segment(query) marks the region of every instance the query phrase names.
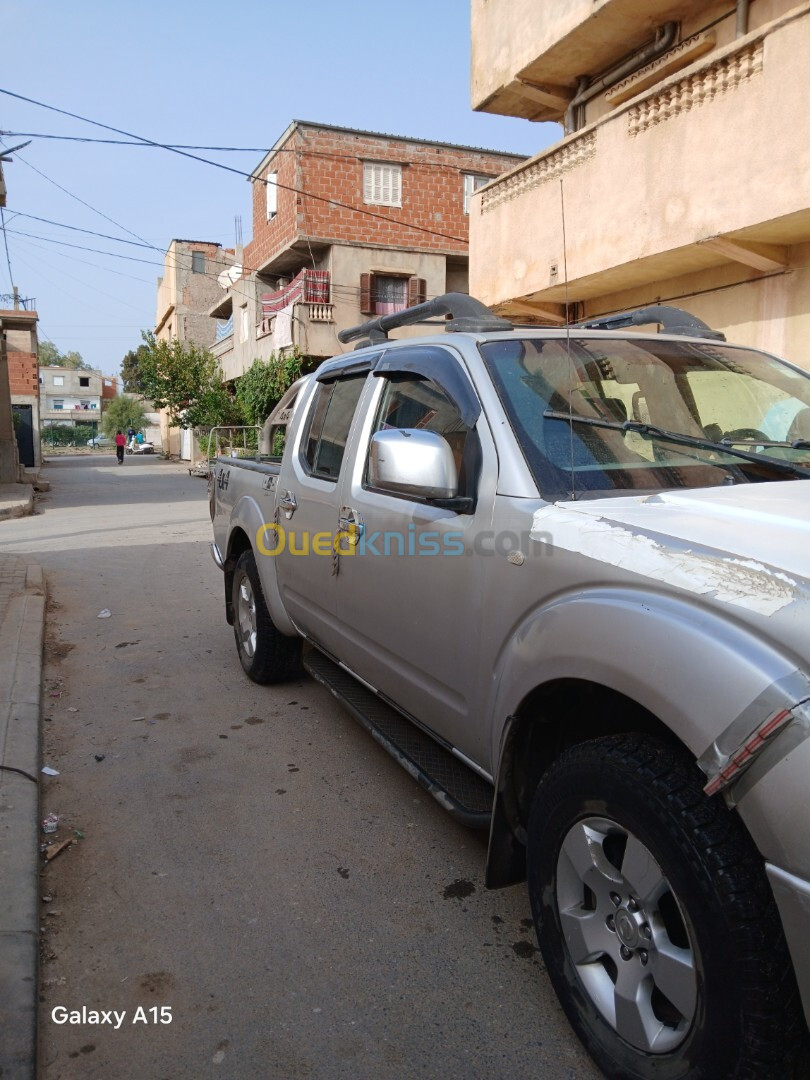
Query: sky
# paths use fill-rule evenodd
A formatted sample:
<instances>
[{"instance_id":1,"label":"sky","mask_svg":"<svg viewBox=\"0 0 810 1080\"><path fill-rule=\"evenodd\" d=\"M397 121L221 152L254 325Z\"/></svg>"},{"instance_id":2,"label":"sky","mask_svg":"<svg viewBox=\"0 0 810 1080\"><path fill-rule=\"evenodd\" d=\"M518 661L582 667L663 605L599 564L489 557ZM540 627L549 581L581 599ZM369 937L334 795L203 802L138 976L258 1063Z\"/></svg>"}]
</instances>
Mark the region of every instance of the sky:
<instances>
[{"instance_id":1,"label":"sky","mask_svg":"<svg viewBox=\"0 0 810 1080\"><path fill-rule=\"evenodd\" d=\"M119 135L11 96L18 95L157 142L246 148L238 153L196 151L248 174L294 119L532 155L560 137L560 127L471 111L469 0L411 0L406 4L310 1L284 4L244 0L236 5L206 0L77 0L73 2L33 0L0 0L3 52L0 92L0 132L0 146L13 147L35 134L117 139ZM251 237L250 184L245 178L159 148L63 141L36 137L3 168L8 191L5 218L8 253L0 245L0 294L11 293L9 271L22 296L36 298L41 339L52 340L62 352L75 350L104 374L118 374L123 356L141 342L141 330L154 327L157 279L171 238L195 239L235 244L235 217L241 216L244 243ZM65 229L64 224L132 241L132 245ZM14 214L45 218L59 226Z\"/></svg>"}]
</instances>

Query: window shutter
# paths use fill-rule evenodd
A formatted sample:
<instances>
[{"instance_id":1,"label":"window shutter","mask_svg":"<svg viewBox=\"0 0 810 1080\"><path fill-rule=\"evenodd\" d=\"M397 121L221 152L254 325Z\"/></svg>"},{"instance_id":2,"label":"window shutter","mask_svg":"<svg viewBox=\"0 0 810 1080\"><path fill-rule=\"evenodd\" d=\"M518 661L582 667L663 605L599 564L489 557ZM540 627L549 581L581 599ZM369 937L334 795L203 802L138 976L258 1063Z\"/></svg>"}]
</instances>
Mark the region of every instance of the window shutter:
<instances>
[{"instance_id":1,"label":"window shutter","mask_svg":"<svg viewBox=\"0 0 810 1080\"><path fill-rule=\"evenodd\" d=\"M424 278L412 277L408 281L408 306L411 307L426 302L426 283Z\"/></svg>"},{"instance_id":2,"label":"window shutter","mask_svg":"<svg viewBox=\"0 0 810 1080\"><path fill-rule=\"evenodd\" d=\"M363 314L374 314L372 294L373 290L373 279L374 275L370 273L363 273L360 279L360 309Z\"/></svg>"}]
</instances>

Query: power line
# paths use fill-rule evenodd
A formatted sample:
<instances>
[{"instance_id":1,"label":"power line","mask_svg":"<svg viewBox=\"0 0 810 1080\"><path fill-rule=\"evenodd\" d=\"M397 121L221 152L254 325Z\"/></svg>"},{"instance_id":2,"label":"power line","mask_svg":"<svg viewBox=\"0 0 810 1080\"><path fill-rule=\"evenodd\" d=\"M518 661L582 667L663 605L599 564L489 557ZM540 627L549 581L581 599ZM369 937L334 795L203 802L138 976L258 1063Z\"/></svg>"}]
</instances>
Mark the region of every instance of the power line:
<instances>
[{"instance_id":1,"label":"power line","mask_svg":"<svg viewBox=\"0 0 810 1080\"><path fill-rule=\"evenodd\" d=\"M19 211L11 211L15 216L19 216L58 227L91 235L121 243L157 251L161 250L155 246L145 241L134 241L121 238L108 234L104 234L96 231L67 224Z\"/></svg>"},{"instance_id":2,"label":"power line","mask_svg":"<svg viewBox=\"0 0 810 1080\"><path fill-rule=\"evenodd\" d=\"M106 220L113 224L120 229L144 244L149 247L155 247L142 238L104 213L82 199L61 185L31 164L18 154L17 156L20 161L58 189Z\"/></svg>"},{"instance_id":3,"label":"power line","mask_svg":"<svg viewBox=\"0 0 810 1080\"><path fill-rule=\"evenodd\" d=\"M52 251L40 244L34 243L30 240L15 241L24 244L28 247L40 251L48 251L59 258L65 259L98 269L102 269L107 274L111 273L150 286L154 286L154 278L145 279L119 271L99 263L80 258L74 255L58 251Z\"/></svg>"},{"instance_id":4,"label":"power line","mask_svg":"<svg viewBox=\"0 0 810 1080\"><path fill-rule=\"evenodd\" d=\"M158 148L172 150L200 150L222 152L237 152L269 154L299 153L303 156L362 161L362 157L355 153L342 153L334 151L320 151L298 147L265 148L218 146L204 146L192 144L180 144L170 143L160 144L147 141L140 141L94 138L87 136L70 136L53 134L7 131L0 131L0 137L25 137L106 145L127 146L138 148ZM458 167L444 162L433 162L419 161L418 167L459 171ZM509 152L490 151L482 148L481 152L519 159L523 156Z\"/></svg>"},{"instance_id":5,"label":"power line","mask_svg":"<svg viewBox=\"0 0 810 1080\"><path fill-rule=\"evenodd\" d=\"M14 281L11 267L6 228L4 210L1 204L0 206L0 225L2 228L9 276L10 286L13 292L14 286Z\"/></svg>"},{"instance_id":6,"label":"power line","mask_svg":"<svg viewBox=\"0 0 810 1080\"><path fill-rule=\"evenodd\" d=\"M116 253L106 251L55 239L14 229L7 229L8 233L12 235L16 235L44 241L62 246L74 248L81 250L89 251L120 259L142 263L155 266L161 266L165 264L153 261Z\"/></svg>"},{"instance_id":7,"label":"power line","mask_svg":"<svg viewBox=\"0 0 810 1080\"><path fill-rule=\"evenodd\" d=\"M0 93L45 109L115 133L151 146L161 148L185 157L266 185L268 181L236 168L166 144L105 124L36 100L0 87ZM310 199L340 207L381 221L463 244L467 243L466 239L434 230L352 205L333 198L311 194L302 189L274 181L274 186L282 190L288 190Z\"/></svg>"},{"instance_id":8,"label":"power line","mask_svg":"<svg viewBox=\"0 0 810 1080\"><path fill-rule=\"evenodd\" d=\"M37 138L62 141L71 141L85 143L130 146L143 148L149 144L139 141L94 138L86 136L74 136L39 133L27 133L32 138ZM200 150L226 152L245 152L266 154L270 148L213 146L205 146L182 144L165 144L170 149ZM8 131L1 131L0 135L11 137L21 136L23 133Z\"/></svg>"}]
</instances>

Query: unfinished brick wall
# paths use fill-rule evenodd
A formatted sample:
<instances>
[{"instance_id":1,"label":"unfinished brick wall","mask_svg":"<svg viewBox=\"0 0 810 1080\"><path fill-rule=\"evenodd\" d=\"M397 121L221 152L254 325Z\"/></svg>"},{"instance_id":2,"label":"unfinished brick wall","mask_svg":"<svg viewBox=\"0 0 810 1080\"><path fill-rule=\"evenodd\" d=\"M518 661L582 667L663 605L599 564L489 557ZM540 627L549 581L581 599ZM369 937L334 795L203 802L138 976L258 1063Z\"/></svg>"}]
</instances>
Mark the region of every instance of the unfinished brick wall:
<instances>
[{"instance_id":1,"label":"unfinished brick wall","mask_svg":"<svg viewBox=\"0 0 810 1080\"><path fill-rule=\"evenodd\" d=\"M253 240L245 249L245 269L259 269L298 237L398 249L467 254L468 216L463 213L463 174L468 173L497 177L521 160L514 156L300 124L261 173L278 172L278 183L299 191L278 188L278 214L267 221L265 185L260 180L253 183ZM363 161L402 164L402 204L400 208L363 203Z\"/></svg>"},{"instance_id":2,"label":"unfinished brick wall","mask_svg":"<svg viewBox=\"0 0 810 1080\"><path fill-rule=\"evenodd\" d=\"M4 328L10 393L14 395L39 395L37 348L36 314L13 311L0 312L0 320L5 316L5 324Z\"/></svg>"},{"instance_id":3,"label":"unfinished brick wall","mask_svg":"<svg viewBox=\"0 0 810 1080\"><path fill-rule=\"evenodd\" d=\"M8 361L9 390L12 395L38 395L38 364L36 355L29 353L14 352L8 351Z\"/></svg>"}]
</instances>

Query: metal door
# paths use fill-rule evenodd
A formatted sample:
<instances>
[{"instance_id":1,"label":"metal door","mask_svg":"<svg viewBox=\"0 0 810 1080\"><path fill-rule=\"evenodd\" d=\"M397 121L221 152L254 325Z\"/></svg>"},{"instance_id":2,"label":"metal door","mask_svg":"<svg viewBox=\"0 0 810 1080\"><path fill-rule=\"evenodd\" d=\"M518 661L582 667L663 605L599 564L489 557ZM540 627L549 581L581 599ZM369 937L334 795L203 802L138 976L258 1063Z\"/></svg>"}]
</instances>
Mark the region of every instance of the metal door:
<instances>
[{"instance_id":1,"label":"metal door","mask_svg":"<svg viewBox=\"0 0 810 1080\"><path fill-rule=\"evenodd\" d=\"M24 404L12 404L13 416L20 463L27 467L34 467L35 463L34 448L33 416L33 406Z\"/></svg>"}]
</instances>

